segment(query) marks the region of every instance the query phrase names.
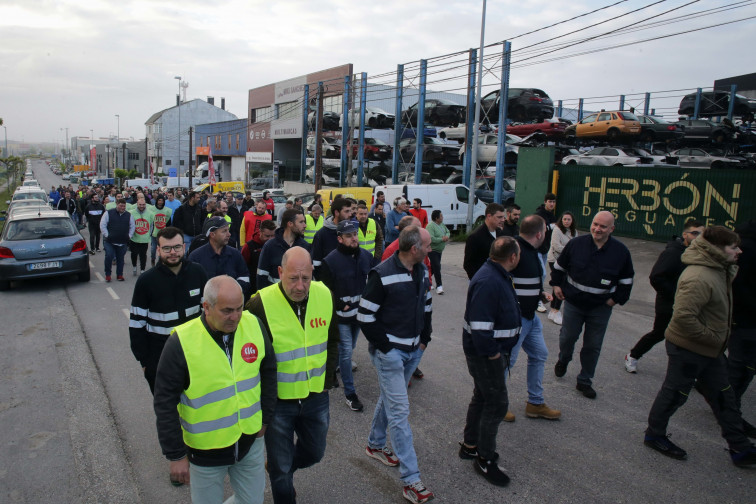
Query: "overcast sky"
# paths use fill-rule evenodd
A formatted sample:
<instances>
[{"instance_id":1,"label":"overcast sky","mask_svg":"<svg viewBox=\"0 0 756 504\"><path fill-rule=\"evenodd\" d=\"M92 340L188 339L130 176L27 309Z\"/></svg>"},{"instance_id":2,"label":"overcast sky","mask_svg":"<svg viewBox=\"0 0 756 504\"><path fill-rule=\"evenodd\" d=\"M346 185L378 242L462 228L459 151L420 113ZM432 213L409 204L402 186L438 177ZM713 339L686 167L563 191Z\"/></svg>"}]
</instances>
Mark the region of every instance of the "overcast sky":
<instances>
[{"instance_id":1,"label":"overcast sky","mask_svg":"<svg viewBox=\"0 0 756 504\"><path fill-rule=\"evenodd\" d=\"M368 76L395 71L396 65L468 49L479 45L482 0L381 0L373 2L349 0L218 0L214 2L159 0L0 0L0 117L4 118L9 140L61 142L68 126L70 136L105 136L116 133L119 113L121 137L144 138L146 119L155 112L175 104L179 76L189 83L187 98L225 97L227 109L241 118L247 116L247 91L252 88L350 62L357 72L368 72ZM558 59L531 66L514 65L511 74L512 87L540 87L555 100L712 86L714 79L754 72L753 39L754 19L674 37L570 58L571 54L756 16L754 1L739 2L670 0L605 24L542 45L542 49L560 42L596 35L633 24L675 7L685 6L656 20L663 20L727 5L744 7L576 45L536 59ZM488 0L486 43L501 41L617 2L619 0ZM653 0L628 0L608 9L512 41L514 51L651 4ZM651 103L673 114L682 91ZM588 100L591 108L616 107L616 98ZM435 90L453 89L459 82L449 81L428 85ZM461 76L466 70L458 69L442 74L449 77ZM483 82L487 83L500 75L498 69ZM639 107L639 96L627 101ZM524 58L515 52L513 62Z\"/></svg>"}]
</instances>

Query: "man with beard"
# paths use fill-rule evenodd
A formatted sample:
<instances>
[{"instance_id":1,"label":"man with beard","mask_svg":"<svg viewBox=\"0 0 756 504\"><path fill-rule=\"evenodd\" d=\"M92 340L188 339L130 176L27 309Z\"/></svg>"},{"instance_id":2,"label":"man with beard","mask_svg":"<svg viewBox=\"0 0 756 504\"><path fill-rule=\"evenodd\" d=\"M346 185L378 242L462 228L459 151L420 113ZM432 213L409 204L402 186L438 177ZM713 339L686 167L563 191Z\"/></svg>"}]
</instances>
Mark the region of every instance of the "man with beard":
<instances>
[{"instance_id":1,"label":"man with beard","mask_svg":"<svg viewBox=\"0 0 756 504\"><path fill-rule=\"evenodd\" d=\"M293 209L284 211L282 219L282 227L276 230L274 237L263 245L260 255L256 275L256 285L257 291L280 281L278 270L284 254L291 248L297 246L309 251L309 246L305 241L303 237L306 224L302 213Z\"/></svg>"},{"instance_id":2,"label":"man with beard","mask_svg":"<svg viewBox=\"0 0 756 504\"><path fill-rule=\"evenodd\" d=\"M351 202L348 198L338 197L334 199L331 205L332 216L326 219L321 229L316 232L312 245L311 253L314 269L314 278L319 279L319 271L322 261L330 252L336 248L338 244L336 231L339 222L343 220L349 220L351 217Z\"/></svg>"},{"instance_id":3,"label":"man with beard","mask_svg":"<svg viewBox=\"0 0 756 504\"><path fill-rule=\"evenodd\" d=\"M132 352L141 365L145 377L153 393L158 362L165 343L173 328L198 316L200 312L204 286L208 279L207 275L200 265L184 260L184 244L182 231L174 227L166 227L157 233L159 263L137 279L134 289L131 304L129 330Z\"/></svg>"},{"instance_id":4,"label":"man with beard","mask_svg":"<svg viewBox=\"0 0 756 504\"><path fill-rule=\"evenodd\" d=\"M245 294L245 299L249 294L250 279L246 264L238 250L228 245L230 234L228 223L223 217L214 216L205 221L202 234L208 238L208 242L189 254L189 260L200 264L210 278L222 275L227 275L236 280L241 286Z\"/></svg>"},{"instance_id":5,"label":"man with beard","mask_svg":"<svg viewBox=\"0 0 756 504\"><path fill-rule=\"evenodd\" d=\"M353 412L363 411L363 406L357 396L352 373L352 354L360 332L360 326L356 318L359 304L374 257L360 245L358 233L359 228L352 220L340 222L337 228L338 247L324 258L321 268L322 281L332 292L340 338L339 347L339 363L347 404ZM366 205L361 205L366 217L367 213Z\"/></svg>"},{"instance_id":6,"label":"man with beard","mask_svg":"<svg viewBox=\"0 0 756 504\"><path fill-rule=\"evenodd\" d=\"M151 265L155 266L155 257L157 245L157 234L171 222L172 213L172 209L167 206L164 195L158 195L155 201L155 205L153 209L153 229L151 241Z\"/></svg>"},{"instance_id":7,"label":"man with beard","mask_svg":"<svg viewBox=\"0 0 756 504\"><path fill-rule=\"evenodd\" d=\"M267 220L272 220L272 216L266 213L265 201L259 200L255 205L253 210L244 212L240 229L240 243L244 243L250 239L254 239L259 232L262 221Z\"/></svg>"},{"instance_id":8,"label":"man with beard","mask_svg":"<svg viewBox=\"0 0 756 504\"><path fill-rule=\"evenodd\" d=\"M508 236L515 237L519 235L519 227L518 223L521 215L521 207L514 203L506 208L506 217L501 226L503 236Z\"/></svg>"},{"instance_id":9,"label":"man with beard","mask_svg":"<svg viewBox=\"0 0 756 504\"><path fill-rule=\"evenodd\" d=\"M275 236L276 227L273 221L263 221L260 230L256 239L249 240L242 248L241 253L248 267L251 279L256 277L259 261L263 246ZM257 290L256 281L250 285L251 294L255 293Z\"/></svg>"}]
</instances>

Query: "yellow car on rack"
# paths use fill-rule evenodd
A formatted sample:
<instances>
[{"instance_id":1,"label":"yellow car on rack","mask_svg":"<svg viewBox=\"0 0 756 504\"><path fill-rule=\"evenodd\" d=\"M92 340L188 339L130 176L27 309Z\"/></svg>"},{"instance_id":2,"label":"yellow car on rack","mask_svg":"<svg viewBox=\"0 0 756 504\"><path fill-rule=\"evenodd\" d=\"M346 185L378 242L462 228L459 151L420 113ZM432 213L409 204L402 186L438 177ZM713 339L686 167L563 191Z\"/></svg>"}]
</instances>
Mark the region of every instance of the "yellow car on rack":
<instances>
[{"instance_id":1,"label":"yellow car on rack","mask_svg":"<svg viewBox=\"0 0 756 504\"><path fill-rule=\"evenodd\" d=\"M639 135L641 131L640 123L637 117L633 113L626 111L600 111L602 112L592 114L586 117L574 125L569 126L565 131L566 136L589 137L605 137L610 141L619 139L620 137L627 136Z\"/></svg>"}]
</instances>

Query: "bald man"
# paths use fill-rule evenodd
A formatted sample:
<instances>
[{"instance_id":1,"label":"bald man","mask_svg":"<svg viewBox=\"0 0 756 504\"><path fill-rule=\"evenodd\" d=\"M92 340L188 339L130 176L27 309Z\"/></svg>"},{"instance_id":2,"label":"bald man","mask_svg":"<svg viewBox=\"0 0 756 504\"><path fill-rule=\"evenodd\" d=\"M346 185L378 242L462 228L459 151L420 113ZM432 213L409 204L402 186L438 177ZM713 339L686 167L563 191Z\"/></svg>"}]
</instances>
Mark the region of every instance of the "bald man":
<instances>
[{"instance_id":1,"label":"bald man","mask_svg":"<svg viewBox=\"0 0 756 504\"><path fill-rule=\"evenodd\" d=\"M563 322L560 334L560 347L559 358L555 366L555 376L564 377L573 354L575 344L583 330L583 345L580 352L581 370L577 378L576 389L588 398L595 400L597 393L591 386L609 319L614 305L627 303L633 284L634 271L630 253L626 246L611 236L615 228L613 215L607 211L600 211L593 219L589 235L583 235L573 239L566 246L554 266L550 282L558 299L565 300Z\"/></svg>"},{"instance_id":2,"label":"bald man","mask_svg":"<svg viewBox=\"0 0 756 504\"><path fill-rule=\"evenodd\" d=\"M261 289L247 302L246 309L261 319L265 327L270 333L278 367L278 402L274 416L266 432L267 466L274 504L297 502L293 482L293 475L296 470L309 467L320 461L324 455L329 424L329 399L327 390L333 386L338 355L339 334L331 293L325 285L312 279L313 267L309 252L303 247L293 246L284 253L278 270L280 282ZM296 432L297 438L296 445L293 438Z\"/></svg>"},{"instance_id":3,"label":"bald man","mask_svg":"<svg viewBox=\"0 0 756 504\"><path fill-rule=\"evenodd\" d=\"M231 277L222 274L211 279L204 285L203 315L175 328L166 343L158 365L154 401L159 441L164 454L169 459L171 481L176 485L191 483L192 502L223 502L224 478L228 474L238 502L263 503L265 482L263 436L276 408L276 370L275 356L267 331L256 317L243 310L244 300L241 286ZM232 414L236 423L227 425L228 416Z\"/></svg>"}]
</instances>

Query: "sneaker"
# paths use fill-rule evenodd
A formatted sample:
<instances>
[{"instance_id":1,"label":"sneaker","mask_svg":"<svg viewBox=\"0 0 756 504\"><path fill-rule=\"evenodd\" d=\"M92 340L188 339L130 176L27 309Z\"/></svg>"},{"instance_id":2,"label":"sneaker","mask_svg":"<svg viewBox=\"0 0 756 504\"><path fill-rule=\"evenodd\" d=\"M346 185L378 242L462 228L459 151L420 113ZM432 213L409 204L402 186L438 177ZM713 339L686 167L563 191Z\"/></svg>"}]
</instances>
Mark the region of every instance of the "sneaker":
<instances>
[{"instance_id":1,"label":"sneaker","mask_svg":"<svg viewBox=\"0 0 756 504\"><path fill-rule=\"evenodd\" d=\"M550 310L547 316L548 319L553 321L556 314L560 312L554 310Z\"/></svg>"},{"instance_id":2,"label":"sneaker","mask_svg":"<svg viewBox=\"0 0 756 504\"><path fill-rule=\"evenodd\" d=\"M545 305L544 305L542 301L539 301L537 308L537 311L543 313L547 311L547 309Z\"/></svg>"},{"instance_id":3,"label":"sneaker","mask_svg":"<svg viewBox=\"0 0 756 504\"><path fill-rule=\"evenodd\" d=\"M629 353L625 356L624 361L625 367L627 372L630 373L637 373L637 365L638 359L632 358L630 354Z\"/></svg>"},{"instance_id":4,"label":"sneaker","mask_svg":"<svg viewBox=\"0 0 756 504\"><path fill-rule=\"evenodd\" d=\"M357 365L354 361L351 361L351 365L352 369L353 372L357 370L358 366Z\"/></svg>"},{"instance_id":5,"label":"sneaker","mask_svg":"<svg viewBox=\"0 0 756 504\"><path fill-rule=\"evenodd\" d=\"M385 465L392 467L395 467L399 465L399 460L387 446L381 449L373 449L367 446L365 450L367 455L372 458L378 460Z\"/></svg>"},{"instance_id":6,"label":"sneaker","mask_svg":"<svg viewBox=\"0 0 756 504\"><path fill-rule=\"evenodd\" d=\"M352 411L359 412L363 411L363 405L358 398L356 394L351 394L346 396L346 402L349 407Z\"/></svg>"},{"instance_id":7,"label":"sneaker","mask_svg":"<svg viewBox=\"0 0 756 504\"><path fill-rule=\"evenodd\" d=\"M101 252L101 249L99 248L94 249L97 251L95 252L99 252L97 253Z\"/></svg>"},{"instance_id":8,"label":"sneaker","mask_svg":"<svg viewBox=\"0 0 756 504\"><path fill-rule=\"evenodd\" d=\"M105 278L106 282L111 282L111 276L109 275L108 274Z\"/></svg>"},{"instance_id":9,"label":"sneaker","mask_svg":"<svg viewBox=\"0 0 756 504\"><path fill-rule=\"evenodd\" d=\"M589 385L585 384L577 383L576 388L579 391L587 398L591 399L595 399L597 395L596 391Z\"/></svg>"},{"instance_id":10,"label":"sneaker","mask_svg":"<svg viewBox=\"0 0 756 504\"><path fill-rule=\"evenodd\" d=\"M421 371L419 367L413 371L413 372L412 376L416 378L421 379L424 377L424 373Z\"/></svg>"},{"instance_id":11,"label":"sneaker","mask_svg":"<svg viewBox=\"0 0 756 504\"><path fill-rule=\"evenodd\" d=\"M563 320L563 316L561 311L557 311L552 320L555 324L560 325L562 325Z\"/></svg>"},{"instance_id":12,"label":"sneaker","mask_svg":"<svg viewBox=\"0 0 756 504\"><path fill-rule=\"evenodd\" d=\"M145 271L143 268L140 272L140 275L145 273Z\"/></svg>"},{"instance_id":13,"label":"sneaker","mask_svg":"<svg viewBox=\"0 0 756 504\"><path fill-rule=\"evenodd\" d=\"M410 485L404 486L403 493L404 498L413 503L418 504L428 502L434 498L434 494L427 489L421 481L418 481Z\"/></svg>"},{"instance_id":14,"label":"sneaker","mask_svg":"<svg viewBox=\"0 0 756 504\"><path fill-rule=\"evenodd\" d=\"M136 276L137 274L137 269L135 265L132 270L133 274L133 276Z\"/></svg>"},{"instance_id":15,"label":"sneaker","mask_svg":"<svg viewBox=\"0 0 756 504\"><path fill-rule=\"evenodd\" d=\"M644 440L645 445L661 453L666 456L680 460L683 460L687 458L687 453L683 449L671 442L668 436L659 436L648 434L646 434Z\"/></svg>"},{"instance_id":16,"label":"sneaker","mask_svg":"<svg viewBox=\"0 0 756 504\"><path fill-rule=\"evenodd\" d=\"M559 359L555 365L554 371L556 376L559 377L563 377L566 373L567 368L567 364L562 362Z\"/></svg>"},{"instance_id":17,"label":"sneaker","mask_svg":"<svg viewBox=\"0 0 756 504\"><path fill-rule=\"evenodd\" d=\"M548 407L545 403L536 405L528 402L526 404L526 416L530 418L542 418L546 419L553 420L559 419L561 415L560 411Z\"/></svg>"},{"instance_id":18,"label":"sneaker","mask_svg":"<svg viewBox=\"0 0 756 504\"><path fill-rule=\"evenodd\" d=\"M89 253L91 255L95 255L96 251L95 253L95 250L90 250Z\"/></svg>"},{"instance_id":19,"label":"sneaker","mask_svg":"<svg viewBox=\"0 0 756 504\"><path fill-rule=\"evenodd\" d=\"M118 281L123 281L125 280L123 276L122 275L118 275L117 278Z\"/></svg>"},{"instance_id":20,"label":"sneaker","mask_svg":"<svg viewBox=\"0 0 756 504\"><path fill-rule=\"evenodd\" d=\"M442 286L438 286L436 290L436 292L438 295L442 295L444 294L444 290Z\"/></svg>"},{"instance_id":21,"label":"sneaker","mask_svg":"<svg viewBox=\"0 0 756 504\"><path fill-rule=\"evenodd\" d=\"M458 454L460 459L466 459L470 460L478 457L477 447L470 447L466 446L463 442L460 442L460 448Z\"/></svg>"},{"instance_id":22,"label":"sneaker","mask_svg":"<svg viewBox=\"0 0 756 504\"><path fill-rule=\"evenodd\" d=\"M730 452L731 458L734 464L739 467L747 467L751 466L756 465L756 446L752 446L747 450L738 452L733 450L729 450Z\"/></svg>"},{"instance_id":23,"label":"sneaker","mask_svg":"<svg viewBox=\"0 0 756 504\"><path fill-rule=\"evenodd\" d=\"M503 421L511 423L515 421L516 419L515 415L510 411L507 411L507 412L503 420Z\"/></svg>"},{"instance_id":24,"label":"sneaker","mask_svg":"<svg viewBox=\"0 0 756 504\"><path fill-rule=\"evenodd\" d=\"M475 470L486 478L491 483L498 486L507 486L511 480L502 470L495 461L483 459L479 457L473 462Z\"/></svg>"}]
</instances>

